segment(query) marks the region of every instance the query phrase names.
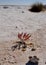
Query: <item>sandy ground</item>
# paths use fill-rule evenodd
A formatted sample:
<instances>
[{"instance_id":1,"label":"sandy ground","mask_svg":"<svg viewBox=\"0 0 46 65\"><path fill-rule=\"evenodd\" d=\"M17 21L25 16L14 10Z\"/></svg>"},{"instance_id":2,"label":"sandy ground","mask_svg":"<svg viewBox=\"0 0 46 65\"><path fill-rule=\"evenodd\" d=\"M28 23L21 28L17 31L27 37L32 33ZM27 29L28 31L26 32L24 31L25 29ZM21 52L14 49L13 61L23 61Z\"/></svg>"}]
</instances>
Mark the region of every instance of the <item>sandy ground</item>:
<instances>
[{"instance_id":1,"label":"sandy ground","mask_svg":"<svg viewBox=\"0 0 46 65\"><path fill-rule=\"evenodd\" d=\"M0 65L25 65L26 62L27 64L28 58L29 56L33 56L36 55L40 60L39 61L39 65L45 65L46 59L46 11L44 12L37 13L29 12L28 9L30 7L26 6L8 6L8 8L6 9L3 8L3 6L0 6ZM17 50L17 48L14 52L11 50L11 46L15 45L17 43L14 43L18 40L17 36L18 32L26 32L31 34L31 37L30 42L31 42L36 46L34 46L36 49L36 51L31 51L31 47L30 50L28 47L25 52L20 51L22 50Z\"/></svg>"}]
</instances>

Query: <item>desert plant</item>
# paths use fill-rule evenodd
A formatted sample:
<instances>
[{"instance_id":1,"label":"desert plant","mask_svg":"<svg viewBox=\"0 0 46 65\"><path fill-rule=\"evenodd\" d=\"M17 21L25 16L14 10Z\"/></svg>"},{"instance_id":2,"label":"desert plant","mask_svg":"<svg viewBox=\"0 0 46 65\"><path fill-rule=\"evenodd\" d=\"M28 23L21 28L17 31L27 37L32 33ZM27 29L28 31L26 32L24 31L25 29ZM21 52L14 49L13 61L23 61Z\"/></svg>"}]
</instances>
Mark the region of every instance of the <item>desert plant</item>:
<instances>
[{"instance_id":1,"label":"desert plant","mask_svg":"<svg viewBox=\"0 0 46 65\"><path fill-rule=\"evenodd\" d=\"M30 34L25 33L21 32L23 33L18 33L18 37L21 41L25 41L29 39L31 36Z\"/></svg>"},{"instance_id":2,"label":"desert plant","mask_svg":"<svg viewBox=\"0 0 46 65\"><path fill-rule=\"evenodd\" d=\"M33 4L31 8L30 7L29 11L34 12L38 12L42 11L44 7L42 3L35 3L37 4Z\"/></svg>"},{"instance_id":3,"label":"desert plant","mask_svg":"<svg viewBox=\"0 0 46 65\"><path fill-rule=\"evenodd\" d=\"M23 33L18 33L18 38L21 40L16 43L19 43L18 47L19 45L19 50L22 44L22 48L23 46L26 47L27 47L25 41L29 39L29 38L32 36L26 33L21 32Z\"/></svg>"},{"instance_id":4,"label":"desert plant","mask_svg":"<svg viewBox=\"0 0 46 65\"><path fill-rule=\"evenodd\" d=\"M31 36L32 35L25 33L21 32L23 33L18 33L18 38L21 40L16 42L17 43L19 43L11 47L11 48L13 52L16 48L20 49L21 47L24 52L27 47L27 44L24 42L27 41Z\"/></svg>"}]
</instances>

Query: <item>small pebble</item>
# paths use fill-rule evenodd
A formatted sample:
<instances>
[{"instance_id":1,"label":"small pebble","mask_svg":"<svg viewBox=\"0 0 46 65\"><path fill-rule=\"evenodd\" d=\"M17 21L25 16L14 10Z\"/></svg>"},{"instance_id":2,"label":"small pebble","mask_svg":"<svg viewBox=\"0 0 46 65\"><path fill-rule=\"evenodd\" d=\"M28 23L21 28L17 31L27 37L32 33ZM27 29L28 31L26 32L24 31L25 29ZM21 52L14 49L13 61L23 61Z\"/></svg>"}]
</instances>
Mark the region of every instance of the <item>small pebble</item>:
<instances>
[{"instance_id":1,"label":"small pebble","mask_svg":"<svg viewBox=\"0 0 46 65\"><path fill-rule=\"evenodd\" d=\"M24 11L21 12L24 13Z\"/></svg>"},{"instance_id":2,"label":"small pebble","mask_svg":"<svg viewBox=\"0 0 46 65\"><path fill-rule=\"evenodd\" d=\"M6 58L3 59L6 60Z\"/></svg>"},{"instance_id":3,"label":"small pebble","mask_svg":"<svg viewBox=\"0 0 46 65\"><path fill-rule=\"evenodd\" d=\"M32 48L31 51L35 51L37 49Z\"/></svg>"},{"instance_id":4,"label":"small pebble","mask_svg":"<svg viewBox=\"0 0 46 65\"><path fill-rule=\"evenodd\" d=\"M16 28L18 28L17 25Z\"/></svg>"}]
</instances>

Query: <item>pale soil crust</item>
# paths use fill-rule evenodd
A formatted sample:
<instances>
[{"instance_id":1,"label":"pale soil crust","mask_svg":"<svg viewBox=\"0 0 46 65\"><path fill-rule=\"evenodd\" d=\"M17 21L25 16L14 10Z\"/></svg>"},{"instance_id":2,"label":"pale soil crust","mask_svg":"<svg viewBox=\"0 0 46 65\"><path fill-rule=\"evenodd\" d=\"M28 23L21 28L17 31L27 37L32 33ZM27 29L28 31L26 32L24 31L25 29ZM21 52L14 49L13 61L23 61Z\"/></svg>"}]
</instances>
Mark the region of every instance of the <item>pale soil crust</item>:
<instances>
[{"instance_id":1,"label":"pale soil crust","mask_svg":"<svg viewBox=\"0 0 46 65\"><path fill-rule=\"evenodd\" d=\"M6 9L4 9L0 6L1 7L0 12L0 65L25 65L25 62L26 64L29 59L27 58L30 56L34 56L34 55L38 57L40 60L39 61L39 65L45 65L46 59L46 12L36 13L29 12L25 6L25 8L21 7L19 10L18 7L14 8L16 7L12 8L12 7L8 9L4 10ZM15 49L15 51L12 51L11 47L17 43L15 42L19 40L17 36L18 32L26 32L31 34L31 36L30 40L27 41L25 41L29 43L29 41L34 44L34 48L37 49L35 51L31 51L32 46L30 49L29 47L25 49L27 50L24 52L21 50ZM24 11L24 13L21 12Z\"/></svg>"}]
</instances>

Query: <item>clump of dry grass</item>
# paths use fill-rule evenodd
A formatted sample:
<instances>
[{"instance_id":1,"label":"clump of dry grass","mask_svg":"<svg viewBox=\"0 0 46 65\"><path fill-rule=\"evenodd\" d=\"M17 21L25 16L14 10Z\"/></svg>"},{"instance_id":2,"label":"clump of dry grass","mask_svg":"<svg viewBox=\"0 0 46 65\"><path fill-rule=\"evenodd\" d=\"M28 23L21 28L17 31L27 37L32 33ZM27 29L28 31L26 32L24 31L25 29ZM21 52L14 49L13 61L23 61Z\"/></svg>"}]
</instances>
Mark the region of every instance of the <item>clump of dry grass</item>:
<instances>
[{"instance_id":1,"label":"clump of dry grass","mask_svg":"<svg viewBox=\"0 0 46 65\"><path fill-rule=\"evenodd\" d=\"M30 7L29 11L34 12L39 12L43 11L44 7L42 3L37 3L33 4L31 8Z\"/></svg>"}]
</instances>

